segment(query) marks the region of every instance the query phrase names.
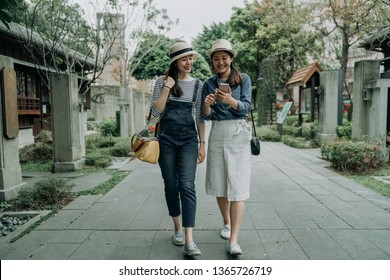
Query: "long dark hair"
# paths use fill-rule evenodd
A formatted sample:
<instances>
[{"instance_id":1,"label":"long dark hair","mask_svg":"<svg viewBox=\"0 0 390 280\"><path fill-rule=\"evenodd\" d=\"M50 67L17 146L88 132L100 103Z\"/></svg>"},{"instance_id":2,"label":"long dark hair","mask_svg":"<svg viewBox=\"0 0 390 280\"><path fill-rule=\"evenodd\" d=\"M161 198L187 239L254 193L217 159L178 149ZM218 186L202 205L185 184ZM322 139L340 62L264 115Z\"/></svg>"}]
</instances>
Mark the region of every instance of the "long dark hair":
<instances>
[{"instance_id":1,"label":"long dark hair","mask_svg":"<svg viewBox=\"0 0 390 280\"><path fill-rule=\"evenodd\" d=\"M169 76L174 79L175 83L173 87L171 88L170 93L175 97L180 97L184 94L182 90L178 84L178 72L179 72L175 61L170 64L169 68L165 73L165 77L167 77Z\"/></svg>"},{"instance_id":2,"label":"long dark hair","mask_svg":"<svg viewBox=\"0 0 390 280\"><path fill-rule=\"evenodd\" d=\"M231 71L227 80L231 88L235 87L233 86L241 85L243 80L242 76L240 72L233 64L233 61L230 66L231 70ZM215 73L215 72L212 60L213 53L211 56L211 63L213 72ZM233 54L227 51L223 51L227 53L228 53L231 58L233 58Z\"/></svg>"}]
</instances>

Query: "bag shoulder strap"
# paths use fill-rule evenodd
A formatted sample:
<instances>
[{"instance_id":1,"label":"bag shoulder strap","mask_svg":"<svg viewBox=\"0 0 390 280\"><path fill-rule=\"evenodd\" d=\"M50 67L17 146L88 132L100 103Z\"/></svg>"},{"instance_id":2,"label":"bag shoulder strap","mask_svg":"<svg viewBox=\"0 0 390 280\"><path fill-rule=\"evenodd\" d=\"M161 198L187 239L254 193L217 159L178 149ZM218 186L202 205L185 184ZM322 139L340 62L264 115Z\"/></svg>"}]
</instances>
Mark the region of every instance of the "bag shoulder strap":
<instances>
[{"instance_id":1,"label":"bag shoulder strap","mask_svg":"<svg viewBox=\"0 0 390 280\"><path fill-rule=\"evenodd\" d=\"M256 130L254 122L253 113L253 109L250 110L251 114L251 118L253 129L254 136L257 137Z\"/></svg>"}]
</instances>

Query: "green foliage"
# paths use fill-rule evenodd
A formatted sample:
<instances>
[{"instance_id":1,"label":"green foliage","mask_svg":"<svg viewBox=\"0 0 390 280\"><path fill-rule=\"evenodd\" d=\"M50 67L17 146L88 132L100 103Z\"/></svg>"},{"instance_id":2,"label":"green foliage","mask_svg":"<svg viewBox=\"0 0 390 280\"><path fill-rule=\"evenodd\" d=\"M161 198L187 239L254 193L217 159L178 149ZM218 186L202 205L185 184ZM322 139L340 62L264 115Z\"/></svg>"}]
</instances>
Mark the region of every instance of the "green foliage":
<instances>
[{"instance_id":1,"label":"green foliage","mask_svg":"<svg viewBox=\"0 0 390 280\"><path fill-rule=\"evenodd\" d=\"M111 136L91 135L87 136L86 136L85 140L86 144L86 149L89 150L104 148L108 147L112 147L114 146L116 142L114 138Z\"/></svg>"},{"instance_id":2,"label":"green foliage","mask_svg":"<svg viewBox=\"0 0 390 280\"><path fill-rule=\"evenodd\" d=\"M150 33L143 39L138 50L134 55L134 59L139 61L138 65L134 68L133 73L134 77L138 80L143 80L152 79L158 76L163 75L168 68L170 60L169 55L169 46L174 44L175 40L169 38L161 35ZM162 47L154 48L154 46L157 40L159 40Z\"/></svg>"},{"instance_id":3,"label":"green foliage","mask_svg":"<svg viewBox=\"0 0 390 280\"><path fill-rule=\"evenodd\" d=\"M132 150L131 147L131 142L130 138L125 138L115 144L114 146L109 149L110 155L114 156L115 157L129 157Z\"/></svg>"},{"instance_id":4,"label":"green foliage","mask_svg":"<svg viewBox=\"0 0 390 280\"><path fill-rule=\"evenodd\" d=\"M202 32L198 34L198 36L194 39L192 44L196 51L205 59L207 64L209 65L212 63L206 53L211 47L214 41L221 38L229 40L229 32L228 34L229 27L228 23L213 23L209 26L203 26Z\"/></svg>"},{"instance_id":5,"label":"green foliage","mask_svg":"<svg viewBox=\"0 0 390 280\"><path fill-rule=\"evenodd\" d=\"M73 4L66 0L31 0L28 12L23 20L27 28L36 32L45 40L51 41L53 45L59 46L62 45L66 46L74 51L93 57L94 53L91 47L96 45L96 40L95 33L91 26L87 23L85 15L79 4ZM59 57L54 58L58 59Z\"/></svg>"},{"instance_id":6,"label":"green foliage","mask_svg":"<svg viewBox=\"0 0 390 280\"><path fill-rule=\"evenodd\" d=\"M292 115L288 116L287 116L285 120L284 125L289 126L296 126L297 128L298 124L298 116L296 115L290 116Z\"/></svg>"},{"instance_id":7,"label":"green foliage","mask_svg":"<svg viewBox=\"0 0 390 280\"><path fill-rule=\"evenodd\" d=\"M53 154L53 150L52 146L49 145L44 143L38 143L34 144L25 146L19 150L19 159L21 163L41 161L52 160Z\"/></svg>"},{"instance_id":8,"label":"green foliage","mask_svg":"<svg viewBox=\"0 0 390 280\"><path fill-rule=\"evenodd\" d=\"M278 142L282 141L281 140L281 136L278 132L271 128L266 126L264 126L260 128L256 128L256 131L258 136L261 141Z\"/></svg>"},{"instance_id":9,"label":"green foliage","mask_svg":"<svg viewBox=\"0 0 390 280\"><path fill-rule=\"evenodd\" d=\"M24 0L1 0L0 3L0 20L8 29L9 27L9 23L14 22L18 22L18 16L22 10L21 8L25 9L26 7Z\"/></svg>"},{"instance_id":10,"label":"green foliage","mask_svg":"<svg viewBox=\"0 0 390 280\"><path fill-rule=\"evenodd\" d=\"M312 123L306 123L302 124L302 137L303 137L307 140L314 140L317 138L318 126L318 121L316 121Z\"/></svg>"},{"instance_id":11,"label":"green foliage","mask_svg":"<svg viewBox=\"0 0 390 280\"><path fill-rule=\"evenodd\" d=\"M88 166L94 166L104 168L111 165L113 159L112 156L99 153L100 152L95 151L95 152L87 154L85 157L85 164Z\"/></svg>"},{"instance_id":12,"label":"green foliage","mask_svg":"<svg viewBox=\"0 0 390 280\"><path fill-rule=\"evenodd\" d=\"M34 186L25 188L20 191L17 199L14 204L16 208L25 209L50 209L57 208L61 206L66 205L69 201L73 200L74 196L71 192L72 185L68 184L64 179L58 178L49 178L36 182Z\"/></svg>"},{"instance_id":13,"label":"green foliage","mask_svg":"<svg viewBox=\"0 0 390 280\"><path fill-rule=\"evenodd\" d=\"M119 130L118 132L118 127L116 119L111 118L109 119L105 119L99 126L100 131L103 137L104 136L119 136L120 134Z\"/></svg>"},{"instance_id":14,"label":"green foliage","mask_svg":"<svg viewBox=\"0 0 390 280\"><path fill-rule=\"evenodd\" d=\"M22 172L51 172L52 170L52 166L53 160L51 159L49 160L42 161L38 161L20 162L22 163L21 166Z\"/></svg>"},{"instance_id":15,"label":"green foliage","mask_svg":"<svg viewBox=\"0 0 390 280\"><path fill-rule=\"evenodd\" d=\"M302 137L295 137L288 135L283 135L282 140L283 143L291 147L302 149L317 148L318 148L318 144L314 141L312 140L308 140Z\"/></svg>"},{"instance_id":16,"label":"green foliage","mask_svg":"<svg viewBox=\"0 0 390 280\"><path fill-rule=\"evenodd\" d=\"M340 139L348 140L351 139L352 133L352 122L347 121L343 121L343 124L339 126L336 127L336 131L337 135Z\"/></svg>"},{"instance_id":17,"label":"green foliage","mask_svg":"<svg viewBox=\"0 0 390 280\"><path fill-rule=\"evenodd\" d=\"M329 144L323 144L321 147L321 157L331 162L332 167L344 172L359 173L368 171L383 166L385 162L385 155L384 148L381 143L377 143L365 141L339 141Z\"/></svg>"},{"instance_id":18,"label":"green foliage","mask_svg":"<svg viewBox=\"0 0 390 280\"><path fill-rule=\"evenodd\" d=\"M174 40L161 35L149 34L142 42L138 51L133 58L136 60L140 60L138 66L134 69L133 74L136 79L141 80L152 79L165 73L169 67L170 60L169 55L169 47L179 40ZM193 65L191 76L204 82L211 74L209 66L202 55L199 55ZM157 40L160 42L158 48L153 47Z\"/></svg>"},{"instance_id":19,"label":"green foliage","mask_svg":"<svg viewBox=\"0 0 390 280\"><path fill-rule=\"evenodd\" d=\"M291 135L289 136L297 137L299 132L299 128L295 126L287 125L283 125L283 135Z\"/></svg>"}]
</instances>

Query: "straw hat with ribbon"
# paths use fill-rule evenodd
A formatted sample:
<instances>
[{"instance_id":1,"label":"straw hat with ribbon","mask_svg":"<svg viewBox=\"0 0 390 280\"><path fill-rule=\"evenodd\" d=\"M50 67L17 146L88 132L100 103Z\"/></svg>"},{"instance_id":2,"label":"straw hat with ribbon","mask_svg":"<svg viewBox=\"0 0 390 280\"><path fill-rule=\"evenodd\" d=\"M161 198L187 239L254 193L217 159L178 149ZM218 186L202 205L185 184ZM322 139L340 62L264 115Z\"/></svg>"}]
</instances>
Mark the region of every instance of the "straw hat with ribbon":
<instances>
[{"instance_id":1,"label":"straw hat with ribbon","mask_svg":"<svg viewBox=\"0 0 390 280\"><path fill-rule=\"evenodd\" d=\"M175 61L181 58L189 55L193 55L195 60L196 56L197 58L198 53L189 45L185 42L177 42L179 43L175 43L170 49L170 64Z\"/></svg>"}]
</instances>

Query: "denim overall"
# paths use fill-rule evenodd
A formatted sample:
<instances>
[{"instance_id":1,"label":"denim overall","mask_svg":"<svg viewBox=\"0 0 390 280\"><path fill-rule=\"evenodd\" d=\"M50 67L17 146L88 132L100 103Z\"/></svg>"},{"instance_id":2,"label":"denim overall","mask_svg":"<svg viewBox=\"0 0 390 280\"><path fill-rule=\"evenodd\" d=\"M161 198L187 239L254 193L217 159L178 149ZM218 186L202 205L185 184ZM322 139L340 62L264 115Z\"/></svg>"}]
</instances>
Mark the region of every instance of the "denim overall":
<instances>
[{"instance_id":1,"label":"denim overall","mask_svg":"<svg viewBox=\"0 0 390 280\"><path fill-rule=\"evenodd\" d=\"M195 103L199 82L197 79L194 88L192 103L169 100L166 104L160 123L159 141L160 149L159 163L164 181L165 187L165 196L170 216L176 217L182 214L182 219L183 227L195 227L196 199L195 180L198 152L198 141L197 132L194 119L192 113L193 107Z\"/></svg>"}]
</instances>

